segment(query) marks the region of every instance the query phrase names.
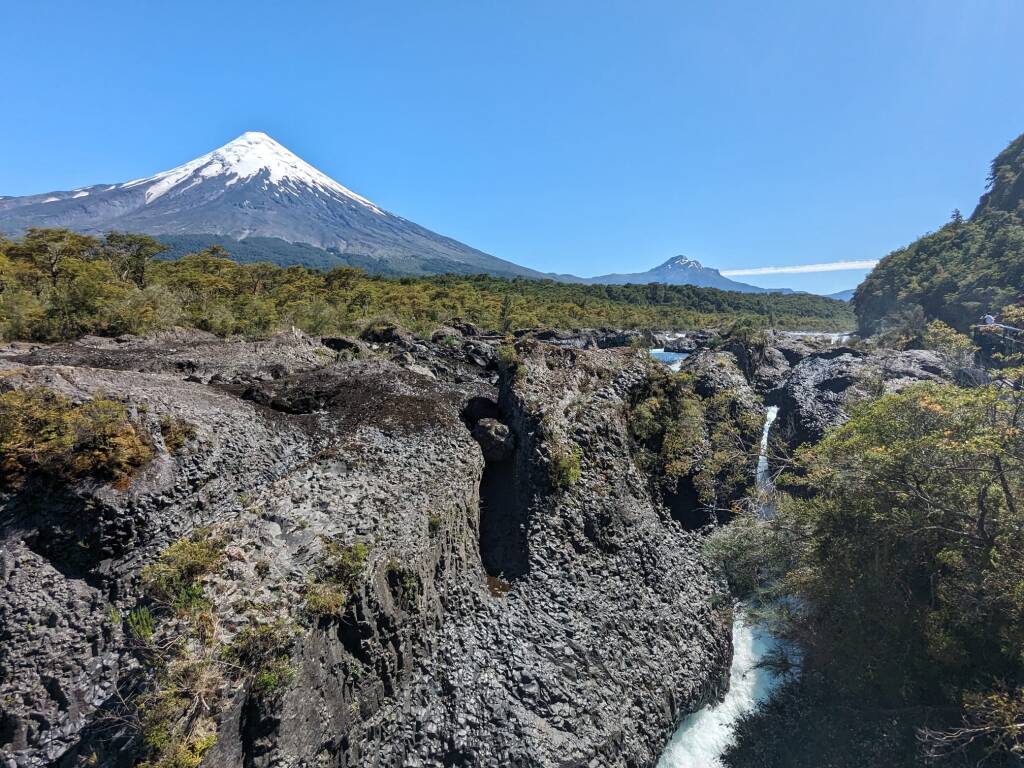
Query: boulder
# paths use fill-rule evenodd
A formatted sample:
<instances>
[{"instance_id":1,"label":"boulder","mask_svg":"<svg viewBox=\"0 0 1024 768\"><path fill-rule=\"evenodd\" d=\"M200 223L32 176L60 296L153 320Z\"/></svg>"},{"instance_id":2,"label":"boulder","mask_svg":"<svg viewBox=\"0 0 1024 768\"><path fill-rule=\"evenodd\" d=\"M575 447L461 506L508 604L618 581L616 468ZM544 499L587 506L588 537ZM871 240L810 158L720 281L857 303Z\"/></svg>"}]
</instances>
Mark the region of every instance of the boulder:
<instances>
[{"instance_id":1,"label":"boulder","mask_svg":"<svg viewBox=\"0 0 1024 768\"><path fill-rule=\"evenodd\" d=\"M472 434L481 447L485 460L489 462L501 462L510 458L515 446L515 439L508 426L493 418L481 418L473 428Z\"/></svg>"}]
</instances>

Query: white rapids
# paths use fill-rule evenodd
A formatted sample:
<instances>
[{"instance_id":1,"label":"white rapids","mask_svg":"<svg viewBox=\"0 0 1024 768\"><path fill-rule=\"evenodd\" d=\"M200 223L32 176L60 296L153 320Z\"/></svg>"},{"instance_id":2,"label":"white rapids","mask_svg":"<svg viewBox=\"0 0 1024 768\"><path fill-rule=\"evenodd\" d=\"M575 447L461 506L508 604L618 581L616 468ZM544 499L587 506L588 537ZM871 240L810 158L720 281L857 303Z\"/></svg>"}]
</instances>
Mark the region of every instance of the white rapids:
<instances>
[{"instance_id":1,"label":"white rapids","mask_svg":"<svg viewBox=\"0 0 1024 768\"><path fill-rule=\"evenodd\" d=\"M737 610L732 630L733 652L728 691L723 701L700 710L686 717L676 730L657 763L656 768L715 768L722 765L720 757L733 740L733 730L738 720L765 700L778 682L778 677L772 670L758 665L777 647L777 641L767 631L746 621L741 607ZM769 431L778 413L778 407L770 406L766 412L756 472L756 488L762 499L759 515L768 520L775 514L770 498L772 480L767 458ZM663 350L651 350L654 356L666 362L659 354Z\"/></svg>"},{"instance_id":2,"label":"white rapids","mask_svg":"<svg viewBox=\"0 0 1024 768\"><path fill-rule=\"evenodd\" d=\"M756 666L775 646L775 640L766 632L750 625L738 614L733 626L733 657L730 672L729 690L721 703L707 707L687 717L675 732L657 764L657 768L711 768L722 765L718 759L733 739L733 727L739 718L752 710L767 697L777 682L777 677L771 670Z\"/></svg>"}]
</instances>

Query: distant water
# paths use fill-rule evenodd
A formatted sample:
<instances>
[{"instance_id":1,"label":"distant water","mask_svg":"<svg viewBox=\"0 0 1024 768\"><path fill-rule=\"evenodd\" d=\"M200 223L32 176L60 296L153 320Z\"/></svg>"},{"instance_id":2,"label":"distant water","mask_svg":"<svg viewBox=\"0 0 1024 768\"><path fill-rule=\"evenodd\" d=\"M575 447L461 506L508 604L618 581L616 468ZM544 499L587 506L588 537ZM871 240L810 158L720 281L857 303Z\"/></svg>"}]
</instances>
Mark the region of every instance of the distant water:
<instances>
[{"instance_id":1,"label":"distant water","mask_svg":"<svg viewBox=\"0 0 1024 768\"><path fill-rule=\"evenodd\" d=\"M649 350L651 356L667 365L672 371L679 372L682 363L689 355L689 353L681 352L667 352L662 348L654 348Z\"/></svg>"},{"instance_id":2,"label":"distant water","mask_svg":"<svg viewBox=\"0 0 1024 768\"><path fill-rule=\"evenodd\" d=\"M739 718L752 710L765 699L778 682L777 676L770 670L756 666L777 646L777 641L766 631L745 621L741 607L736 614L732 631L734 649L728 691L722 702L705 708L686 717L673 735L657 764L657 768L715 768L722 765L720 759L723 752L733 741L733 729ZM768 461L768 440L770 429L777 416L778 408L772 405L766 411L756 471L756 491L763 496L759 513L762 518L769 519L774 516L774 508L770 499L772 484Z\"/></svg>"}]
</instances>

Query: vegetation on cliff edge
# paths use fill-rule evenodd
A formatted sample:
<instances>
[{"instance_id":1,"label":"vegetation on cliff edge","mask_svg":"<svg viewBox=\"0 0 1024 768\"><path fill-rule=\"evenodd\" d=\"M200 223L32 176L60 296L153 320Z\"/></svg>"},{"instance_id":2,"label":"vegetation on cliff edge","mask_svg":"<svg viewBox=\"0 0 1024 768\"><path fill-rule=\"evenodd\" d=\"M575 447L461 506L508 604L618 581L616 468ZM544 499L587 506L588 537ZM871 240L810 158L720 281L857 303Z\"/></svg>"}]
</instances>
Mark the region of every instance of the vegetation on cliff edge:
<instances>
[{"instance_id":1,"label":"vegetation on cliff edge","mask_svg":"<svg viewBox=\"0 0 1024 768\"><path fill-rule=\"evenodd\" d=\"M908 313L919 311L924 321L938 319L962 331L986 312L997 313L1024 300L1024 135L1020 135L992 163L988 188L971 217L966 220L957 210L943 227L888 255L877 265L857 289L853 299L860 332L865 335L882 331Z\"/></svg>"},{"instance_id":2,"label":"vegetation on cliff edge","mask_svg":"<svg viewBox=\"0 0 1024 768\"><path fill-rule=\"evenodd\" d=\"M804 676L764 711L747 719L728 765L872 765L878 744L890 744L887 765L918 765L925 757L969 765L986 758L990 766L1008 764L1009 756L1024 751L1024 394L995 386L968 389L927 383L853 407L850 420L819 443L799 451L790 483L800 488L799 496L781 496L776 519L767 523L746 516L713 537L710 547L738 590L753 593L776 631L800 649ZM803 733L831 734L826 748L767 737L785 722Z\"/></svg>"}]
</instances>

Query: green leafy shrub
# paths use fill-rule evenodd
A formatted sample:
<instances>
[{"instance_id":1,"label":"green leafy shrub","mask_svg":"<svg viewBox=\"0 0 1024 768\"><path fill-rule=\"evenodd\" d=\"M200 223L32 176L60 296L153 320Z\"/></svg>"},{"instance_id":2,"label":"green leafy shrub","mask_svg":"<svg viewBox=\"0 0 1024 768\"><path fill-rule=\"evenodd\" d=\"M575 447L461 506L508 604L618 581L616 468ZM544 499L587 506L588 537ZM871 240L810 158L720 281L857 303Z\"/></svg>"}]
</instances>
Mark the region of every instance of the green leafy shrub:
<instances>
[{"instance_id":1,"label":"green leafy shrub","mask_svg":"<svg viewBox=\"0 0 1024 768\"><path fill-rule=\"evenodd\" d=\"M154 600L183 614L193 614L205 610L208 606L201 583L202 578L216 571L223 562L225 542L207 529L201 529L189 537L179 540L163 551L156 562L145 567L142 572L142 579L148 593Z\"/></svg>"},{"instance_id":2,"label":"green leafy shrub","mask_svg":"<svg viewBox=\"0 0 1024 768\"><path fill-rule=\"evenodd\" d=\"M134 638L143 643L149 643L153 636L155 631L155 622L149 607L144 606L133 610L128 615L127 622L128 628Z\"/></svg>"},{"instance_id":3,"label":"green leafy shrub","mask_svg":"<svg viewBox=\"0 0 1024 768\"><path fill-rule=\"evenodd\" d=\"M290 661L290 651L294 636L294 628L282 619L269 624L251 625L240 631L222 653L223 658L241 670L251 679L253 692L260 697L270 697L280 692L294 677L294 670Z\"/></svg>"},{"instance_id":4,"label":"green leafy shrub","mask_svg":"<svg viewBox=\"0 0 1024 768\"><path fill-rule=\"evenodd\" d=\"M497 350L497 355L499 366L504 370L512 370L521 364L521 359L518 352L513 344L506 343L499 346Z\"/></svg>"},{"instance_id":5,"label":"green leafy shrub","mask_svg":"<svg viewBox=\"0 0 1024 768\"><path fill-rule=\"evenodd\" d=\"M37 473L67 482L92 477L109 482L120 488L125 488L135 473L151 458L152 452L148 444L132 424L122 403L101 396L78 405L53 390L38 387L6 391L0 395L0 475L5 485L17 485L28 475Z\"/></svg>"},{"instance_id":6,"label":"green leafy shrub","mask_svg":"<svg viewBox=\"0 0 1024 768\"><path fill-rule=\"evenodd\" d=\"M973 366L978 349L966 335L959 333L947 324L939 320L935 320L927 325L923 338L925 348L938 352L953 371Z\"/></svg>"},{"instance_id":7,"label":"green leafy shrub","mask_svg":"<svg viewBox=\"0 0 1024 768\"><path fill-rule=\"evenodd\" d=\"M160 421L160 428L164 443L168 451L173 454L177 454L192 440L196 437L196 429L191 423L165 414Z\"/></svg>"},{"instance_id":8,"label":"green leafy shrub","mask_svg":"<svg viewBox=\"0 0 1024 768\"><path fill-rule=\"evenodd\" d=\"M328 540L325 544L324 559L317 571L316 577L308 582L303 593L306 611L311 615L317 617L340 616L348 602L349 595L361 584L362 573L369 555L369 548L364 542L356 542L346 546L335 540Z\"/></svg>"},{"instance_id":9,"label":"green leafy shrub","mask_svg":"<svg viewBox=\"0 0 1024 768\"><path fill-rule=\"evenodd\" d=\"M169 660L157 673L157 686L155 690L140 697L137 702L141 718L143 743L147 756L139 768L198 768L207 752L216 742L216 724L210 715L208 702L216 701L223 678L219 666L209 658L180 655Z\"/></svg>"},{"instance_id":10,"label":"green leafy shrub","mask_svg":"<svg viewBox=\"0 0 1024 768\"><path fill-rule=\"evenodd\" d=\"M563 492L574 486L579 480L581 476L581 466L582 452L578 446L574 445L570 448L556 446L551 452L548 470L549 482L555 491Z\"/></svg>"}]
</instances>

